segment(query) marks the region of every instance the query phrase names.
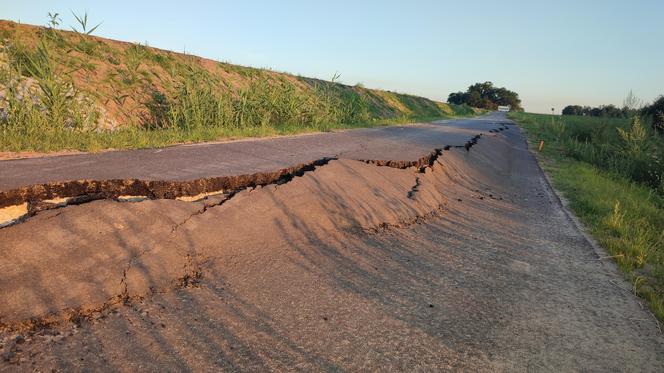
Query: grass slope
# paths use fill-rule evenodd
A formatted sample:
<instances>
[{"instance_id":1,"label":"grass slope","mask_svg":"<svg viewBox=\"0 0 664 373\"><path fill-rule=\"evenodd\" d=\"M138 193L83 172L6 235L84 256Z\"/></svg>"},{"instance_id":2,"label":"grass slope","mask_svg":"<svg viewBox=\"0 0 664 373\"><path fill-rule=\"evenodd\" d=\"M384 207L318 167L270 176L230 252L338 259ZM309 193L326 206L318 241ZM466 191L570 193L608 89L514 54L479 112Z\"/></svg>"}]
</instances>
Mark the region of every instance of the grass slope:
<instances>
[{"instance_id":1,"label":"grass slope","mask_svg":"<svg viewBox=\"0 0 664 373\"><path fill-rule=\"evenodd\" d=\"M582 117L555 117L548 115L513 113L509 115L524 128L531 146L537 149L540 140L544 140L544 148L540 155L540 160L543 167L551 176L555 185L569 201L572 209L597 240L610 254L631 282L635 293L647 300L652 311L660 320L664 320L664 204L661 160L664 153L664 140L640 123L631 123L626 119L617 119Z\"/></svg>"},{"instance_id":2,"label":"grass slope","mask_svg":"<svg viewBox=\"0 0 664 373\"><path fill-rule=\"evenodd\" d=\"M479 110L434 101L421 97L336 83L266 70L239 66L136 44L110 40L79 33L0 21L0 128L1 134L0 151L49 151L72 149L92 151L105 148L132 148L162 146L170 144L233 137L262 136L355 127L363 127L478 114Z\"/></svg>"}]
</instances>

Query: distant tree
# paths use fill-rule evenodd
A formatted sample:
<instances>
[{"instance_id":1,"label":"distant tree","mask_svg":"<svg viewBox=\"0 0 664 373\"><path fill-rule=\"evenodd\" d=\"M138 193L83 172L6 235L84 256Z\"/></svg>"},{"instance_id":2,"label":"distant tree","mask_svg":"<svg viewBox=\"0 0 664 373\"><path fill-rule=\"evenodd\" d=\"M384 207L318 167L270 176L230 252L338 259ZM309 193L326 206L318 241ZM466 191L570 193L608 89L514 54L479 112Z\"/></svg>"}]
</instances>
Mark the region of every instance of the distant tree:
<instances>
[{"instance_id":1,"label":"distant tree","mask_svg":"<svg viewBox=\"0 0 664 373\"><path fill-rule=\"evenodd\" d=\"M625 116L622 110L616 107L615 105L610 104L608 105L604 105L600 106L600 116L605 117L617 118Z\"/></svg>"},{"instance_id":2,"label":"distant tree","mask_svg":"<svg viewBox=\"0 0 664 373\"><path fill-rule=\"evenodd\" d=\"M496 110L498 106L510 106L512 110L518 111L522 111L521 102L517 93L504 88L494 87L492 82L487 81L482 83L476 83L470 86L466 92L459 92L451 93L448 97L448 102L454 104L466 104L470 106L492 110Z\"/></svg>"},{"instance_id":3,"label":"distant tree","mask_svg":"<svg viewBox=\"0 0 664 373\"><path fill-rule=\"evenodd\" d=\"M458 92L454 93L451 93L448 97L448 103L460 105L466 103L467 99L467 97L466 93L462 92Z\"/></svg>"},{"instance_id":4,"label":"distant tree","mask_svg":"<svg viewBox=\"0 0 664 373\"><path fill-rule=\"evenodd\" d=\"M479 91L470 91L468 96L468 100L466 103L471 106L481 108L485 107L484 106L484 102Z\"/></svg>"},{"instance_id":5,"label":"distant tree","mask_svg":"<svg viewBox=\"0 0 664 373\"><path fill-rule=\"evenodd\" d=\"M664 134L664 96L659 96L651 105L644 107L642 111L646 115L650 115L653 119L652 123L654 129L658 131L660 134Z\"/></svg>"},{"instance_id":6,"label":"distant tree","mask_svg":"<svg viewBox=\"0 0 664 373\"><path fill-rule=\"evenodd\" d=\"M584 115L584 109L582 106L576 105L567 105L562 111L562 115Z\"/></svg>"},{"instance_id":7,"label":"distant tree","mask_svg":"<svg viewBox=\"0 0 664 373\"><path fill-rule=\"evenodd\" d=\"M627 117L632 116L632 112L628 109L624 108L619 108L614 105L611 104L607 105L602 105L598 107L593 107L574 105L569 105L564 108L562 112L563 115L574 115L589 116L600 117L623 118Z\"/></svg>"},{"instance_id":8,"label":"distant tree","mask_svg":"<svg viewBox=\"0 0 664 373\"><path fill-rule=\"evenodd\" d=\"M638 115L642 111L643 103L631 90L623 101L622 109L611 104L607 105L601 105L598 107L594 107L574 105L569 105L564 108L562 114L565 115L580 115L601 117L624 118L632 117Z\"/></svg>"}]
</instances>

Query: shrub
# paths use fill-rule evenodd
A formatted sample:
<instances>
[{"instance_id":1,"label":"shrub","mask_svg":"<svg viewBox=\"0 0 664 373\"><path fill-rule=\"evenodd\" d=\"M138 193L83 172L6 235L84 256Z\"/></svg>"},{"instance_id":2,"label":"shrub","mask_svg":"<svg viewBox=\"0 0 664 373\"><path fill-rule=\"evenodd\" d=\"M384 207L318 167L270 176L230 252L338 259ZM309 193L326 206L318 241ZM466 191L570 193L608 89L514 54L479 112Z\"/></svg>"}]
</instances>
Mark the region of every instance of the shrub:
<instances>
[{"instance_id":1,"label":"shrub","mask_svg":"<svg viewBox=\"0 0 664 373\"><path fill-rule=\"evenodd\" d=\"M653 121L653 128L660 134L664 134L664 96L660 96L659 98L654 101L651 105L647 106L643 109L644 114L651 116Z\"/></svg>"}]
</instances>

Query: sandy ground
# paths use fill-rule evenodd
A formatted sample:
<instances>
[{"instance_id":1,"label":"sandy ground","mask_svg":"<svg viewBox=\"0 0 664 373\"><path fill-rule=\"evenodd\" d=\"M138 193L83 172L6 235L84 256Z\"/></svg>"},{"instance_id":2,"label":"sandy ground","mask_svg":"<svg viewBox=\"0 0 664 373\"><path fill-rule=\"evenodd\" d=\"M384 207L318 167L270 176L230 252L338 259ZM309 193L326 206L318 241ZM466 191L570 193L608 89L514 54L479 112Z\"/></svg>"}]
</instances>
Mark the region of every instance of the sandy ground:
<instances>
[{"instance_id":1,"label":"sandy ground","mask_svg":"<svg viewBox=\"0 0 664 373\"><path fill-rule=\"evenodd\" d=\"M226 200L219 195L200 202L153 200L136 203L100 201L40 213L26 222L0 230L0 278L2 337L1 371L159 371L374 370L433 371L456 370L485 371L664 371L664 338L651 315L639 302L612 264L599 256L574 225L550 189L516 126L505 132L486 135L468 151L459 148L444 152L424 171L383 167L347 159L332 161L284 184L245 190Z\"/></svg>"}]
</instances>

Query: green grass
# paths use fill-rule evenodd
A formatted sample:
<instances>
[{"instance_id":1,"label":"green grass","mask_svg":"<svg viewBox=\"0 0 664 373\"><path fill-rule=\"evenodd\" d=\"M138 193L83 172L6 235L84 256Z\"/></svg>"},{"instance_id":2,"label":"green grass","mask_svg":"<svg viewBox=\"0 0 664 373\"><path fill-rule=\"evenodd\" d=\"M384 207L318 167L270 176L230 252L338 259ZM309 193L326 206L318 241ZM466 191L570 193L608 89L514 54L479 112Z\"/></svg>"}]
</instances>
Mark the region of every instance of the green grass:
<instances>
[{"instance_id":1,"label":"green grass","mask_svg":"<svg viewBox=\"0 0 664 373\"><path fill-rule=\"evenodd\" d=\"M661 171L656 164L652 166L641 164L645 161L656 162L660 153L663 140L645 126L630 124L630 120L581 117L558 117L521 113L509 114L525 131L531 147L537 148L541 139L545 141L543 152L539 153L540 162L545 170L551 177L555 186L570 203L570 207L597 240L610 254L633 285L634 292L646 300L652 311L660 320L664 320L664 199L661 188ZM643 168L660 173L643 178L641 172Z\"/></svg>"},{"instance_id":2,"label":"green grass","mask_svg":"<svg viewBox=\"0 0 664 373\"><path fill-rule=\"evenodd\" d=\"M550 150L557 154L573 159L591 164L605 171L617 174L630 180L647 186L664 196L664 138L653 130L648 120L636 118L636 121L629 119L587 117L577 116L556 116L522 113L510 113L511 117L525 126L540 139L553 146L545 147L545 154L551 155Z\"/></svg>"},{"instance_id":3,"label":"green grass","mask_svg":"<svg viewBox=\"0 0 664 373\"><path fill-rule=\"evenodd\" d=\"M88 35L96 28L88 28L87 18L85 14L79 18L79 33L0 22L0 28L9 36L0 55L8 63L0 64L0 90L7 92L0 100L0 151L31 151L44 152L66 150L96 151L109 148L120 149L168 146L172 144L234 138L278 135L346 128L367 127L474 115L480 112L466 106L448 105L421 97L339 84L334 79L327 81L210 61L193 56L154 49L142 44L121 44Z\"/></svg>"},{"instance_id":4,"label":"green grass","mask_svg":"<svg viewBox=\"0 0 664 373\"><path fill-rule=\"evenodd\" d=\"M192 143L219 140L288 135L316 132L325 132L342 129L368 128L398 124L433 121L443 117L402 117L404 118L383 119L354 124L323 124L304 126L286 124L282 125L239 128L232 128L219 126L205 127L199 127L192 129L173 127L161 129L148 129L140 127L132 127L115 130L93 131L85 131L54 129L43 131L22 132L14 131L0 132L2 136L0 151L22 151L51 152L65 150L76 150L92 152L96 152L107 149L127 149L156 148L185 143Z\"/></svg>"}]
</instances>

